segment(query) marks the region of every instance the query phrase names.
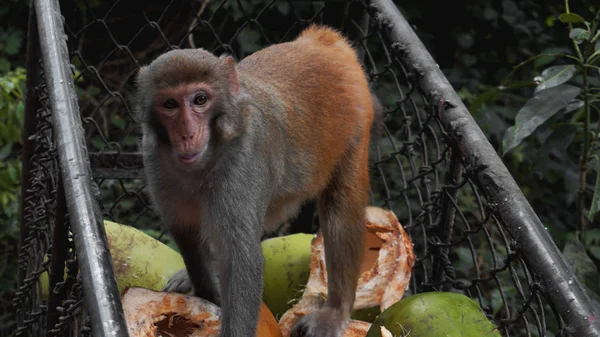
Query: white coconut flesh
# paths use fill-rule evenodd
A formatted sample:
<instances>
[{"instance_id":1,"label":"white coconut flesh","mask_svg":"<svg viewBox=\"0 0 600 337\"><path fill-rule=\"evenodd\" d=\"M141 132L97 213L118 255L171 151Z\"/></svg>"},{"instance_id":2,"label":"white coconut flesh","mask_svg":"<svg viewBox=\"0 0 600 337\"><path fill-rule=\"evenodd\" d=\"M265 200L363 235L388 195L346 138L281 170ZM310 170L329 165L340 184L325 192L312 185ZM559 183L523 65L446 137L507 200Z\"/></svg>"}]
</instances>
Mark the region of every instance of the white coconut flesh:
<instances>
[{"instance_id":1,"label":"white coconut flesh","mask_svg":"<svg viewBox=\"0 0 600 337\"><path fill-rule=\"evenodd\" d=\"M355 301L353 309L357 310L378 307L382 311L401 299L410 282L411 273L415 259L412 242L393 212L376 207L367 207L365 217L366 221L365 246L364 258L361 264L361 275L358 282ZM327 276L324 249L323 236L319 233L312 242L311 252L310 275L302 297L299 302L282 316L279 322L280 327L284 336L288 335L297 320L303 316L307 315L316 310L326 301L327 291ZM346 332L345 337L358 335L347 334L355 327L362 328L363 322L352 320Z\"/></svg>"},{"instance_id":2,"label":"white coconut flesh","mask_svg":"<svg viewBox=\"0 0 600 337\"><path fill-rule=\"evenodd\" d=\"M220 308L212 303L197 297L174 293L158 292L143 288L128 288L122 296L122 300L125 317L128 327L128 333L132 337L217 337L220 330Z\"/></svg>"}]
</instances>

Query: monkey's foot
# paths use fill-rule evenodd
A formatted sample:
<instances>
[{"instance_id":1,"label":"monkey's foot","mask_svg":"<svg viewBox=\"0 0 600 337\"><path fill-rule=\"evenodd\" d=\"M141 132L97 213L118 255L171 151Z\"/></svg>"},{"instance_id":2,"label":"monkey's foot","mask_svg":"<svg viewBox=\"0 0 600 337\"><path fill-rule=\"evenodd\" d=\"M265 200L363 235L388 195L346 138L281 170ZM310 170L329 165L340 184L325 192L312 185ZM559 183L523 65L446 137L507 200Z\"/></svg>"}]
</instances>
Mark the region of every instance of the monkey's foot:
<instances>
[{"instance_id":1,"label":"monkey's foot","mask_svg":"<svg viewBox=\"0 0 600 337\"><path fill-rule=\"evenodd\" d=\"M290 337L341 337L349 322L349 318L345 318L341 311L337 309L329 307L325 307L321 309L301 318L293 327Z\"/></svg>"},{"instance_id":2,"label":"monkey's foot","mask_svg":"<svg viewBox=\"0 0 600 337\"><path fill-rule=\"evenodd\" d=\"M184 268L179 271L172 276L169 280L166 285L162 290L166 292L173 292L185 294L191 291L193 286L189 277L186 269Z\"/></svg>"}]
</instances>

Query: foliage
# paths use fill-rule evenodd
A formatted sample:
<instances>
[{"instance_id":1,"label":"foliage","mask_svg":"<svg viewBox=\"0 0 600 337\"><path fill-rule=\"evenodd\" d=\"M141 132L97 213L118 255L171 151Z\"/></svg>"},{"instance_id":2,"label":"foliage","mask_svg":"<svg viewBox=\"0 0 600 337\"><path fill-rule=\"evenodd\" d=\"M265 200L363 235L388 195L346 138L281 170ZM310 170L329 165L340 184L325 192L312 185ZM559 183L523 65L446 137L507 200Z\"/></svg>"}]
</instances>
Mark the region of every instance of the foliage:
<instances>
[{"instance_id":1,"label":"foliage","mask_svg":"<svg viewBox=\"0 0 600 337\"><path fill-rule=\"evenodd\" d=\"M22 141L23 107L23 88L25 76L25 71L22 67L0 76L0 225L0 275L0 308L11 308L12 290L16 286L17 264L17 247L19 228L19 205L21 170L21 161L18 149ZM0 320L0 331L14 323L9 315Z\"/></svg>"},{"instance_id":2,"label":"foliage","mask_svg":"<svg viewBox=\"0 0 600 337\"><path fill-rule=\"evenodd\" d=\"M12 291L16 285L17 265L17 253L18 231L21 161L16 149L22 141L23 103L23 88L25 73L23 67L2 75L0 72L0 225L0 304L1 314L11 307ZM0 315L0 331L9 330L14 321L10 309L6 314Z\"/></svg>"},{"instance_id":3,"label":"foliage","mask_svg":"<svg viewBox=\"0 0 600 337\"><path fill-rule=\"evenodd\" d=\"M20 158L14 150L17 145L21 144L22 140L23 110L24 110L23 99L23 88L25 77L25 69L19 68L14 71L8 73L0 77L0 221L4 224L3 229L0 233L0 241L6 236L16 236L18 229L17 219L18 213L18 199L20 187L20 171L21 169Z\"/></svg>"},{"instance_id":4,"label":"foliage","mask_svg":"<svg viewBox=\"0 0 600 337\"><path fill-rule=\"evenodd\" d=\"M12 307L13 292L16 285L18 236L21 169L21 150L24 106L23 101L24 95L25 69L19 66L25 62L21 54L24 38L24 29L10 26L0 26L0 335L8 335L14 331L15 319ZM13 5L26 8L24 5L9 2L0 5L0 21L6 20Z\"/></svg>"},{"instance_id":5,"label":"foliage","mask_svg":"<svg viewBox=\"0 0 600 337\"><path fill-rule=\"evenodd\" d=\"M590 286L591 293L598 290L593 280L597 280L598 273L591 260L600 261L598 235L598 229L586 230L598 226L598 217L600 209L600 151L598 147L600 132L598 113L600 109L600 16L600 8L588 8L597 11L589 22L582 16L569 11L569 2L565 1L564 13L555 17L568 28L563 32L571 42L572 48L550 48L515 66L499 86L489 89L473 101L471 108L490 105L507 96L512 97L520 95L527 86L532 89L531 95L519 109L514 117L514 124L505 130L502 140L502 154L509 163L513 160L523 166L527 166L540 176L548 180L554 189L556 183L563 183L566 188L564 195L553 193L554 200L543 200L551 204L561 204L563 209L568 208L571 213L565 217L570 221L560 227L573 229L575 235L566 235L565 257L574 266L582 281ZM546 68L528 81L516 80L511 76L530 65ZM584 269L582 260L589 260ZM587 176L590 170L594 171L594 176ZM537 187L529 182L532 188Z\"/></svg>"},{"instance_id":6,"label":"foliage","mask_svg":"<svg viewBox=\"0 0 600 337\"><path fill-rule=\"evenodd\" d=\"M503 161L573 268L579 279L588 286L590 296L599 291L597 285L600 250L598 207L597 187L599 162L596 141L600 119L598 115L598 88L600 84L598 69L598 2L584 0L570 3L561 0L548 0L544 2L501 0L463 1L459 7L450 2L436 2L434 11L430 10L433 1L404 3L400 4L426 45L473 115L494 147L503 155ZM589 141L587 168L595 174L580 174L585 132ZM468 266L470 254L466 252L458 257L459 264ZM501 302L492 289L492 302L495 313ZM583 195L585 203L583 209L578 209L578 201ZM587 70L588 84L584 83L583 69ZM586 134L584 126L587 120L589 129ZM582 186L580 176L586 177Z\"/></svg>"},{"instance_id":7,"label":"foliage","mask_svg":"<svg viewBox=\"0 0 600 337\"><path fill-rule=\"evenodd\" d=\"M564 150L570 149L580 157L577 165L573 160L570 166L578 165L577 218L577 237L582 240L586 227L593 221L600 210L600 165L597 146L600 135L598 125L592 122L592 111L600 112L600 83L597 76L600 72L600 8L593 20L589 22L579 15L569 12L568 1L565 1L566 11L557 18L568 26L568 35L572 42L572 52L556 54L544 53L534 56L530 61L543 57L557 64L544 69L541 74L532 79L536 86L533 95L517 113L514 126L507 129L503 139L503 153L506 154L521 145L530 146L524 140L535 133L547 133L546 140L554 138L562 140ZM538 149L544 156L536 156L540 160L546 160L551 152L557 144L552 142L540 142ZM587 179L588 169L596 170L596 179ZM590 201L587 190L591 182L594 193ZM589 247L590 253L595 252L597 247L593 245ZM519 64L516 68L522 67L525 63Z\"/></svg>"}]
</instances>

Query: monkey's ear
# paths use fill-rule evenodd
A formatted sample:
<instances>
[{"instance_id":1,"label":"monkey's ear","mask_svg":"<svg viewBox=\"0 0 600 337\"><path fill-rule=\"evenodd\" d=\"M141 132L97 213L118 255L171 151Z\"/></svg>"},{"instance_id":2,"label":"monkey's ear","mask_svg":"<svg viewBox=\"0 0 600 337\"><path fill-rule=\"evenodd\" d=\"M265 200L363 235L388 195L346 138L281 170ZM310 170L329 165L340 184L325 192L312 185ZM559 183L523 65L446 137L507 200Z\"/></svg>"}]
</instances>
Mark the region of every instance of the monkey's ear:
<instances>
[{"instance_id":1,"label":"monkey's ear","mask_svg":"<svg viewBox=\"0 0 600 337\"><path fill-rule=\"evenodd\" d=\"M225 66L226 74L229 84L229 90L232 95L235 96L239 93L239 82L236 68L235 67L235 61L232 56L222 56L223 61Z\"/></svg>"},{"instance_id":2,"label":"monkey's ear","mask_svg":"<svg viewBox=\"0 0 600 337\"><path fill-rule=\"evenodd\" d=\"M145 78L148 71L149 66L143 66L139 68L138 69L136 76L136 80L138 81L142 78Z\"/></svg>"}]
</instances>

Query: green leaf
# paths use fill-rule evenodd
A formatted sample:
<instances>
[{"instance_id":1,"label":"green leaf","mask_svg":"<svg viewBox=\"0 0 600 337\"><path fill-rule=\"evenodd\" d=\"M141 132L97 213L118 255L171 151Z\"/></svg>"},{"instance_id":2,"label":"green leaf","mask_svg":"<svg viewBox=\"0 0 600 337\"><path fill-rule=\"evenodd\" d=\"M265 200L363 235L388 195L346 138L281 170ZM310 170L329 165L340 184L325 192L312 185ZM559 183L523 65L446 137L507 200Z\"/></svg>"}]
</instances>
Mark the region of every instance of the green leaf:
<instances>
[{"instance_id":1,"label":"green leaf","mask_svg":"<svg viewBox=\"0 0 600 337\"><path fill-rule=\"evenodd\" d=\"M18 184L20 179L19 178L20 174L19 173L19 168L16 166L11 165L9 166L8 167L8 172L11 179L13 183Z\"/></svg>"},{"instance_id":2,"label":"green leaf","mask_svg":"<svg viewBox=\"0 0 600 337\"><path fill-rule=\"evenodd\" d=\"M574 111L583 107L585 103L582 100L578 99L574 99L570 101L569 101L565 107L560 111L564 111L562 112L567 113L573 111Z\"/></svg>"},{"instance_id":3,"label":"green leaf","mask_svg":"<svg viewBox=\"0 0 600 337\"><path fill-rule=\"evenodd\" d=\"M6 193L1 193L0 196L0 203L3 209L7 205L9 200L8 199L8 194Z\"/></svg>"},{"instance_id":4,"label":"green leaf","mask_svg":"<svg viewBox=\"0 0 600 337\"><path fill-rule=\"evenodd\" d=\"M584 241L586 245L586 246L590 246L595 245L600 247L600 229L589 229L591 230L586 230L584 236Z\"/></svg>"},{"instance_id":5,"label":"green leaf","mask_svg":"<svg viewBox=\"0 0 600 337\"><path fill-rule=\"evenodd\" d=\"M498 313L503 307L504 301L503 303L502 295L499 289L495 288L491 291L491 301L492 309L494 314Z\"/></svg>"},{"instance_id":6,"label":"green leaf","mask_svg":"<svg viewBox=\"0 0 600 337\"><path fill-rule=\"evenodd\" d=\"M562 84L562 85L554 87L541 91L532 97L518 112L515 119L516 125L525 125L526 123L537 122L539 118L547 119L566 106L581 92L581 88L568 84Z\"/></svg>"},{"instance_id":7,"label":"green leaf","mask_svg":"<svg viewBox=\"0 0 600 337\"><path fill-rule=\"evenodd\" d=\"M581 44L584 40L585 41L589 40L590 36L590 34L587 30L579 28L576 28L571 30L569 34L569 38L573 39L577 44Z\"/></svg>"},{"instance_id":8,"label":"green leaf","mask_svg":"<svg viewBox=\"0 0 600 337\"><path fill-rule=\"evenodd\" d=\"M6 93L10 93L14 88L14 83L11 82L8 78L4 77L0 77L0 89L4 90Z\"/></svg>"},{"instance_id":9,"label":"green leaf","mask_svg":"<svg viewBox=\"0 0 600 337\"><path fill-rule=\"evenodd\" d=\"M104 141L98 136L97 136L92 139L92 144L94 148L100 150L104 149L106 145Z\"/></svg>"},{"instance_id":10,"label":"green leaf","mask_svg":"<svg viewBox=\"0 0 600 337\"><path fill-rule=\"evenodd\" d=\"M133 146L137 144L137 138L133 136L126 136L121 143L123 145L129 146Z\"/></svg>"},{"instance_id":11,"label":"green leaf","mask_svg":"<svg viewBox=\"0 0 600 337\"><path fill-rule=\"evenodd\" d=\"M585 23L585 19L579 15L574 13L563 13L559 15L559 20L564 23Z\"/></svg>"},{"instance_id":12,"label":"green leaf","mask_svg":"<svg viewBox=\"0 0 600 337\"><path fill-rule=\"evenodd\" d=\"M111 119L111 123L119 129L122 130L125 128L126 124L126 122L121 118L117 116L116 117Z\"/></svg>"},{"instance_id":13,"label":"green leaf","mask_svg":"<svg viewBox=\"0 0 600 337\"><path fill-rule=\"evenodd\" d=\"M510 127L505 133L502 141L503 155L504 155L519 145L524 139L530 135L541 125L564 108L581 92L581 88L566 84L563 84L538 92L520 109L515 119L515 125Z\"/></svg>"},{"instance_id":14,"label":"green leaf","mask_svg":"<svg viewBox=\"0 0 600 337\"><path fill-rule=\"evenodd\" d=\"M546 69L542 72L540 76L535 78L536 83L539 83L534 92L536 93L546 89L554 87L564 83L571 79L578 69L573 65L560 65L558 66L553 66Z\"/></svg>"},{"instance_id":15,"label":"green leaf","mask_svg":"<svg viewBox=\"0 0 600 337\"><path fill-rule=\"evenodd\" d=\"M8 72L10 69L11 65L9 61L4 57L0 57L0 74L4 74Z\"/></svg>"},{"instance_id":16,"label":"green leaf","mask_svg":"<svg viewBox=\"0 0 600 337\"><path fill-rule=\"evenodd\" d=\"M551 54L562 54L567 53L570 51L565 49L557 47L550 47L545 49L544 49L541 54L537 57L535 59L534 63L536 67L543 67L552 63L554 63L557 57Z\"/></svg>"},{"instance_id":17,"label":"green leaf","mask_svg":"<svg viewBox=\"0 0 600 337\"><path fill-rule=\"evenodd\" d=\"M573 124L561 124L543 141L540 148L535 155L534 168L538 165L543 166L547 166L546 159L550 153L554 153L559 156L565 153L578 132L578 126ZM544 167L539 168L543 169Z\"/></svg>"},{"instance_id":18,"label":"green leaf","mask_svg":"<svg viewBox=\"0 0 600 337\"><path fill-rule=\"evenodd\" d=\"M4 160L11 154L12 148L13 143L8 143L0 148L0 160Z\"/></svg>"}]
</instances>

